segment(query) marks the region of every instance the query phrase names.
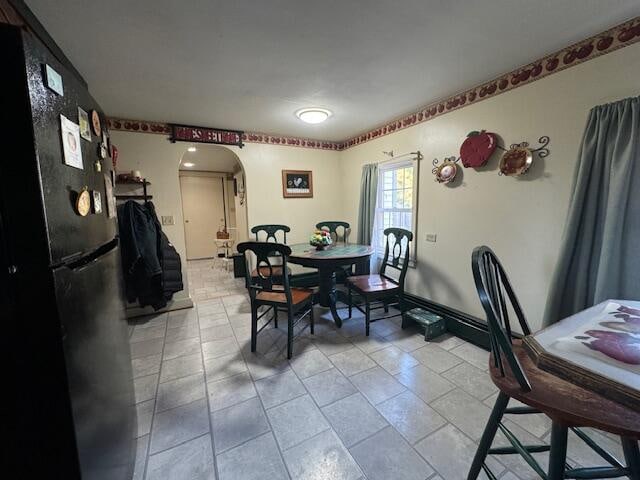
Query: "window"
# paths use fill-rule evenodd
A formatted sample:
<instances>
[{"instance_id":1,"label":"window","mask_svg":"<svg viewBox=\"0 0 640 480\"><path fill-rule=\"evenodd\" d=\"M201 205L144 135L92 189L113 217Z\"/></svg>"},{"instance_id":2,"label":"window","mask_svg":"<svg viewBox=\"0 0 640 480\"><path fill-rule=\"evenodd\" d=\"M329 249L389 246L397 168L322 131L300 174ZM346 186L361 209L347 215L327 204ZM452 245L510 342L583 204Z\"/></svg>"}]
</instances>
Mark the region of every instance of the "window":
<instances>
[{"instance_id":1,"label":"window","mask_svg":"<svg viewBox=\"0 0 640 480\"><path fill-rule=\"evenodd\" d=\"M381 258L384 254L385 242L384 229L391 227L397 227L406 229L414 233L414 240L411 251L410 265L415 264L415 233L417 205L417 159L412 159L404 161L380 165L379 174L373 244L377 254Z\"/></svg>"}]
</instances>

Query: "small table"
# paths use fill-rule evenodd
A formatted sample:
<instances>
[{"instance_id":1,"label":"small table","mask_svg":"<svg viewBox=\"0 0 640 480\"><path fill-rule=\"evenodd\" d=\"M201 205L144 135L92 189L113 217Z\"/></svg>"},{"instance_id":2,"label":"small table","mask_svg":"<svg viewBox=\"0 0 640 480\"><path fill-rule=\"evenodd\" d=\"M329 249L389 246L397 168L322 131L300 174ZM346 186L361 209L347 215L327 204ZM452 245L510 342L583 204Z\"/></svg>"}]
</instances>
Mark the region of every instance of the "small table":
<instances>
[{"instance_id":1,"label":"small table","mask_svg":"<svg viewBox=\"0 0 640 480\"><path fill-rule=\"evenodd\" d=\"M560 321L534 334L524 337L524 345L531 357L538 367L584 388L591 390L640 412L640 301L608 300Z\"/></svg>"},{"instance_id":2,"label":"small table","mask_svg":"<svg viewBox=\"0 0 640 480\"><path fill-rule=\"evenodd\" d=\"M292 252L288 260L291 263L318 269L319 275L319 302L321 306L330 308L334 321L338 327L342 327L342 320L338 314L336 305L338 298L345 294L336 290L336 270L342 266L358 265L363 275L369 272L369 258L374 252L373 247L367 245L335 243L324 250L318 250L307 243L290 245ZM341 301L347 300L341 297Z\"/></svg>"}]
</instances>

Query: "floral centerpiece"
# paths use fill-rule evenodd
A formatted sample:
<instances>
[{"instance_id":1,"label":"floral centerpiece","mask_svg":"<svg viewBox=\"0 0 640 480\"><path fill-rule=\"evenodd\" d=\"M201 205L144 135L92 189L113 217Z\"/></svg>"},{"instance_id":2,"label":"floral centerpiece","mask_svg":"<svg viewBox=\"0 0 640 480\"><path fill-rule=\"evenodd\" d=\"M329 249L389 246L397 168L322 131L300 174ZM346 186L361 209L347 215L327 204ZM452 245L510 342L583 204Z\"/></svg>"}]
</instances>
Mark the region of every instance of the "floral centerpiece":
<instances>
[{"instance_id":1,"label":"floral centerpiece","mask_svg":"<svg viewBox=\"0 0 640 480\"><path fill-rule=\"evenodd\" d=\"M329 231L325 230L316 230L311 236L309 241L310 245L314 246L318 250L324 250L328 246L332 244L332 239Z\"/></svg>"}]
</instances>

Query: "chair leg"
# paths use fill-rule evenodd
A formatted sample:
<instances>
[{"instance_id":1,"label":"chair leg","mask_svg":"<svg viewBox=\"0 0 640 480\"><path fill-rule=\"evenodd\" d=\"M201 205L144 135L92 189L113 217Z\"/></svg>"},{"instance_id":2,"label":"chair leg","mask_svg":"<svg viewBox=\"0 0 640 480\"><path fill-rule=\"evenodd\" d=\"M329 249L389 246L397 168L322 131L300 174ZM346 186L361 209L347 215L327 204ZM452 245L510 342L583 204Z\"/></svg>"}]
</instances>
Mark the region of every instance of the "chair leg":
<instances>
[{"instance_id":1,"label":"chair leg","mask_svg":"<svg viewBox=\"0 0 640 480\"><path fill-rule=\"evenodd\" d=\"M630 473L629 478L634 479L640 479L640 451L637 440L626 438L623 437L621 440L627 467Z\"/></svg>"},{"instance_id":2,"label":"chair leg","mask_svg":"<svg viewBox=\"0 0 640 480\"><path fill-rule=\"evenodd\" d=\"M252 303L251 308L251 352L255 352L257 344L257 319L258 315L257 310L257 306Z\"/></svg>"},{"instance_id":3,"label":"chair leg","mask_svg":"<svg viewBox=\"0 0 640 480\"><path fill-rule=\"evenodd\" d=\"M293 320L293 314L291 308L287 309L288 318L287 341L287 358L290 359L292 358L293 336L293 327L294 329Z\"/></svg>"},{"instance_id":4,"label":"chair leg","mask_svg":"<svg viewBox=\"0 0 640 480\"><path fill-rule=\"evenodd\" d=\"M564 479L566 459L567 445L568 427L556 421L553 421L551 431L550 452L549 461L548 480L560 480Z\"/></svg>"},{"instance_id":5,"label":"chair leg","mask_svg":"<svg viewBox=\"0 0 640 480\"><path fill-rule=\"evenodd\" d=\"M350 287L351 286L347 286L348 294L348 318L351 318L352 316L352 291Z\"/></svg>"},{"instance_id":6,"label":"chair leg","mask_svg":"<svg viewBox=\"0 0 640 480\"><path fill-rule=\"evenodd\" d=\"M509 400L509 396L500 391L486 426L481 439L466 480L476 480L480 472L485 461L503 416L504 412L507 407Z\"/></svg>"},{"instance_id":7,"label":"chair leg","mask_svg":"<svg viewBox=\"0 0 640 480\"><path fill-rule=\"evenodd\" d=\"M389 305L385 300L384 305L384 311L385 313L389 313Z\"/></svg>"},{"instance_id":8,"label":"chair leg","mask_svg":"<svg viewBox=\"0 0 640 480\"><path fill-rule=\"evenodd\" d=\"M368 298L365 298L365 323L366 327L365 328L366 332L366 336L368 337L370 332L370 303Z\"/></svg>"},{"instance_id":9,"label":"chair leg","mask_svg":"<svg viewBox=\"0 0 640 480\"><path fill-rule=\"evenodd\" d=\"M315 322L314 313L314 302L312 301L310 305L310 332L313 336L314 332L314 326Z\"/></svg>"},{"instance_id":10,"label":"chair leg","mask_svg":"<svg viewBox=\"0 0 640 480\"><path fill-rule=\"evenodd\" d=\"M273 306L274 324L274 328L278 328L278 316L277 307L275 306Z\"/></svg>"}]
</instances>

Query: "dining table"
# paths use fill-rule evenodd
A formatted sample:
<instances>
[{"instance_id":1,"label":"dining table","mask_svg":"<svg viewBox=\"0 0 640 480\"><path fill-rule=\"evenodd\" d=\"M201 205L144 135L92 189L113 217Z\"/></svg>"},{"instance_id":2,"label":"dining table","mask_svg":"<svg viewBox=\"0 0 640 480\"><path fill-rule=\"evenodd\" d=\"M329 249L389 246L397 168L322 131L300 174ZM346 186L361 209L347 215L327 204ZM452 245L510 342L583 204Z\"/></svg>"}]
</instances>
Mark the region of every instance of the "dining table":
<instances>
[{"instance_id":1,"label":"dining table","mask_svg":"<svg viewBox=\"0 0 640 480\"><path fill-rule=\"evenodd\" d=\"M290 244L292 252L287 259L291 263L317 269L319 277L319 284L318 303L322 306L330 309L333 319L338 327L342 327L342 319L338 312L337 301L347 303L346 294L336 288L336 272L341 269L355 265L356 274L369 274L369 260L374 251L373 247L368 245L341 243L334 243L320 250L309 244Z\"/></svg>"}]
</instances>

